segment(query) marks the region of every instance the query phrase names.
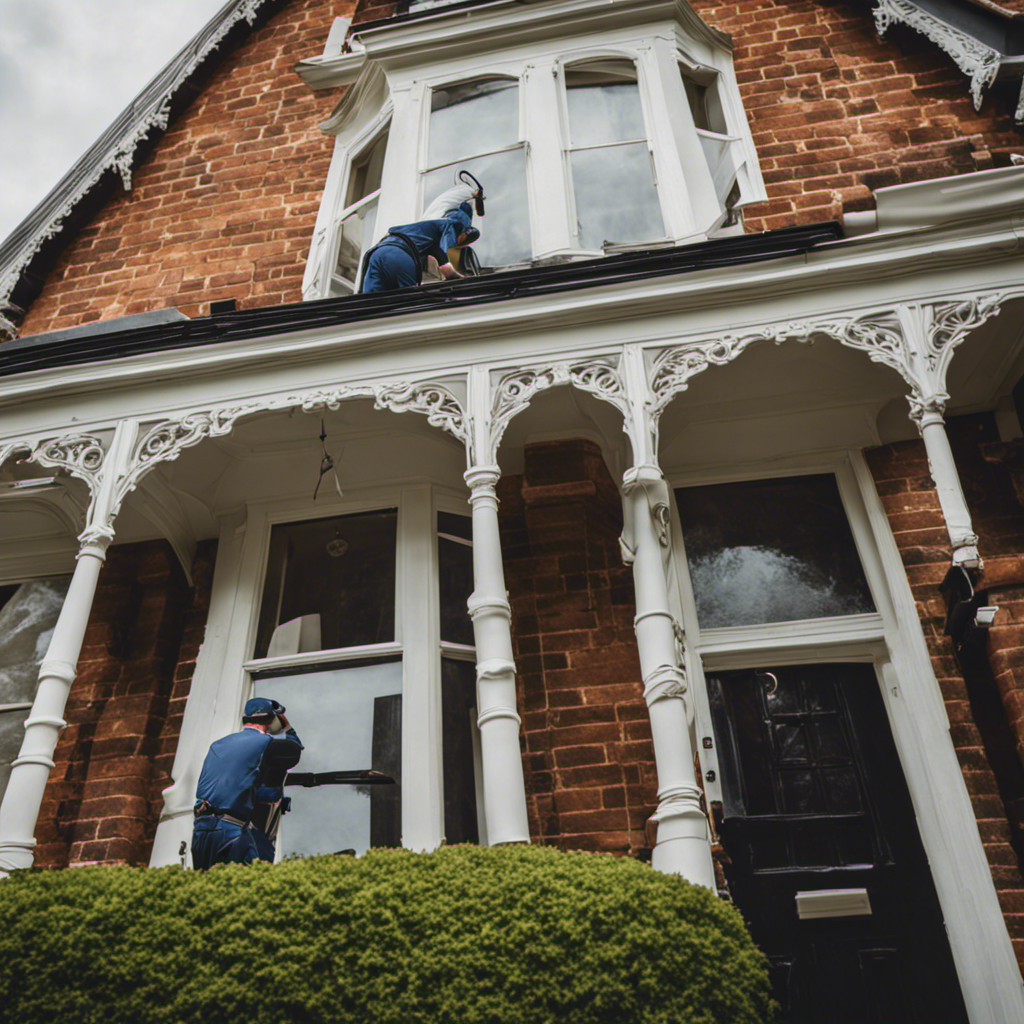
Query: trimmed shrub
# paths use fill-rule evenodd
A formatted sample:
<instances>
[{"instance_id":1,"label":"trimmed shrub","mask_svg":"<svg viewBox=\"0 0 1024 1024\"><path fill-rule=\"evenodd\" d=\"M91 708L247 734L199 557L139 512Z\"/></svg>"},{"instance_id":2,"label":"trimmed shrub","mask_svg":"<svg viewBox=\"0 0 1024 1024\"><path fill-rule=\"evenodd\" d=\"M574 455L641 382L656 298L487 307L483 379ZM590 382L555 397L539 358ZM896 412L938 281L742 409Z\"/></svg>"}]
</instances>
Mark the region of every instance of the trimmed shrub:
<instances>
[{"instance_id":1,"label":"trimmed shrub","mask_svg":"<svg viewBox=\"0 0 1024 1024\"><path fill-rule=\"evenodd\" d=\"M458 845L427 854L377 849L360 858L318 857L273 865L219 866L205 873L120 867L17 873L0 886L0 1019L11 1024L194 1024L556 1024L758 1024L770 1018L767 969L736 911L708 891L629 859L527 846L490 849Z\"/></svg>"}]
</instances>

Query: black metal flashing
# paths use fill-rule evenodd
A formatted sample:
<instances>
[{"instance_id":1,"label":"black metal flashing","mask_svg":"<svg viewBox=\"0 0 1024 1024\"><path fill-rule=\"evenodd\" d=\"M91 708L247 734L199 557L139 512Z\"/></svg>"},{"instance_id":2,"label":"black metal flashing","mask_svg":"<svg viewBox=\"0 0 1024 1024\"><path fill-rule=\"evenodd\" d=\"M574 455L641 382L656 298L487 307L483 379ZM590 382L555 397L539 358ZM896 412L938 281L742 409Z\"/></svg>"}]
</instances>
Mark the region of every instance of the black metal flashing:
<instances>
[{"instance_id":1,"label":"black metal flashing","mask_svg":"<svg viewBox=\"0 0 1024 1024\"><path fill-rule=\"evenodd\" d=\"M233 311L206 317L142 325L126 329L121 321L98 322L86 333L71 330L38 335L0 344L0 377L58 367L103 362L124 357L323 328L438 309L456 309L476 305L634 281L802 255L817 246L843 237L839 223L831 221L752 234L732 236L684 246L628 252L602 258L493 274L487 276L371 294Z\"/></svg>"}]
</instances>

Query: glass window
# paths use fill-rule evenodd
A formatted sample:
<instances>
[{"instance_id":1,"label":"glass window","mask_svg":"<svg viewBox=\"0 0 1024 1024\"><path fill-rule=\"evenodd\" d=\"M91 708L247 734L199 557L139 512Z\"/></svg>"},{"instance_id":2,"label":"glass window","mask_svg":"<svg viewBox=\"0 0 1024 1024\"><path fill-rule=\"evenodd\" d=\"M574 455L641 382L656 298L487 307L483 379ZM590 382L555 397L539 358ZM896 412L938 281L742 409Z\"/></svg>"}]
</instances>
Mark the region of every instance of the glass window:
<instances>
[{"instance_id":1,"label":"glass window","mask_svg":"<svg viewBox=\"0 0 1024 1024\"><path fill-rule=\"evenodd\" d=\"M401 845L401 806L402 662L398 659L347 663L324 669L274 677L264 674L255 676L254 695L268 696L284 704L305 748L297 771L314 772L373 769L392 776L396 785L334 785L289 789L293 807L283 820L278 842L282 855L311 855L352 850L358 855L373 847Z\"/></svg>"},{"instance_id":2,"label":"glass window","mask_svg":"<svg viewBox=\"0 0 1024 1024\"><path fill-rule=\"evenodd\" d=\"M339 249L334 291L340 294L347 294L354 291L358 278L362 256L373 240L375 223L388 137L386 130L354 160L350 171L345 207L341 215Z\"/></svg>"},{"instance_id":3,"label":"glass window","mask_svg":"<svg viewBox=\"0 0 1024 1024\"><path fill-rule=\"evenodd\" d=\"M395 585L397 510L389 509L273 526L268 563L261 604L255 652L256 658L383 643L395 640Z\"/></svg>"},{"instance_id":4,"label":"glass window","mask_svg":"<svg viewBox=\"0 0 1024 1024\"><path fill-rule=\"evenodd\" d=\"M476 705L476 669L472 662L443 658L442 663L442 711L445 838L449 844L479 842L477 782L479 746Z\"/></svg>"},{"instance_id":5,"label":"glass window","mask_svg":"<svg viewBox=\"0 0 1024 1024\"><path fill-rule=\"evenodd\" d=\"M565 72L569 126L569 156L580 246L596 250L606 243L638 242L664 238L665 234L634 65L629 61L608 60L571 68Z\"/></svg>"},{"instance_id":6,"label":"glass window","mask_svg":"<svg viewBox=\"0 0 1024 1024\"><path fill-rule=\"evenodd\" d=\"M482 182L487 200L485 217L473 219L482 235L472 248L485 266L503 266L529 260L532 254L526 181L526 151L519 132L519 90L517 81L505 79L475 81L436 89L432 91L427 167L423 177L424 209L437 195L454 186L458 170L467 169Z\"/></svg>"},{"instance_id":7,"label":"glass window","mask_svg":"<svg viewBox=\"0 0 1024 1024\"><path fill-rule=\"evenodd\" d=\"M440 640L472 646L474 642L472 622L468 614L467 602L473 590L472 542L467 535L471 535L471 518L440 512L438 516L438 548L441 616L440 629Z\"/></svg>"},{"instance_id":8,"label":"glass window","mask_svg":"<svg viewBox=\"0 0 1024 1024\"><path fill-rule=\"evenodd\" d=\"M0 798L6 788L11 764L17 757L24 735L24 725L35 695L39 665L44 657L70 583L70 575L0 588Z\"/></svg>"},{"instance_id":9,"label":"glass window","mask_svg":"<svg viewBox=\"0 0 1024 1024\"><path fill-rule=\"evenodd\" d=\"M738 146L740 140L729 134L726 120L719 93L717 80L713 73L707 73L699 80L687 69L680 68L682 78L693 120L718 199L728 213L726 225L736 223L734 209L740 198L740 190L737 176L742 160Z\"/></svg>"},{"instance_id":10,"label":"glass window","mask_svg":"<svg viewBox=\"0 0 1024 1024\"><path fill-rule=\"evenodd\" d=\"M698 618L702 628L750 625L864 613L875 610L835 479L831 473L678 489L676 493Z\"/></svg>"}]
</instances>

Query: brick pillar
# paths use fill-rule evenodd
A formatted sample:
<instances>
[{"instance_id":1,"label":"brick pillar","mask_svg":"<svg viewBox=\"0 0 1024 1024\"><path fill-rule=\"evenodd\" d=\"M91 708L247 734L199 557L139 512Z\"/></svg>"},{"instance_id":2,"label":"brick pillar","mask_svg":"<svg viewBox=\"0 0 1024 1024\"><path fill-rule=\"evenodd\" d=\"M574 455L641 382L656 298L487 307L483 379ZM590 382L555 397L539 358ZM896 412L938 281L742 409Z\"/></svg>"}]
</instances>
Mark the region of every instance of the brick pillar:
<instances>
[{"instance_id":1,"label":"brick pillar","mask_svg":"<svg viewBox=\"0 0 1024 1024\"><path fill-rule=\"evenodd\" d=\"M506 579L513 609L513 632L525 745L524 762L532 839L564 848L605 850L642 856L651 854L644 826L657 805L657 785L650 728L633 631L634 603L631 570L622 563L618 543L622 528L621 499L596 444L574 440L528 445L524 476L502 478L499 487Z\"/></svg>"},{"instance_id":2,"label":"brick pillar","mask_svg":"<svg viewBox=\"0 0 1024 1024\"><path fill-rule=\"evenodd\" d=\"M159 810L159 790L167 783L166 766L172 758L190 671L186 668L176 683L186 617L194 598L168 544L160 541L111 548L99 583L76 679L67 703L67 728L59 741L39 820L37 864L48 867L101 863L146 863ZM196 585L209 587L205 563L211 560L212 545L202 545L197 560ZM205 622L205 588L197 607ZM189 635L195 639L196 626L193 621Z\"/></svg>"}]
</instances>

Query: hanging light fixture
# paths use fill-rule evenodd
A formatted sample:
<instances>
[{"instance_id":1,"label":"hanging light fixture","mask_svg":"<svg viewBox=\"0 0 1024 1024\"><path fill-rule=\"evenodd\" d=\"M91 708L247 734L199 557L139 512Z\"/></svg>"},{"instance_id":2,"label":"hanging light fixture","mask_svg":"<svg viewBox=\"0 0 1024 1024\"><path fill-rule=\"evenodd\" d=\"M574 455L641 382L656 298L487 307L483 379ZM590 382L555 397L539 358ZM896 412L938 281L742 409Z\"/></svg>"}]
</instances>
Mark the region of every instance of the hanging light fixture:
<instances>
[{"instance_id":1,"label":"hanging light fixture","mask_svg":"<svg viewBox=\"0 0 1024 1024\"><path fill-rule=\"evenodd\" d=\"M326 448L326 432L323 418L322 417L320 438L323 452L320 465L318 480L314 491L313 500L316 500L318 492L324 476L329 472L332 474L339 497L344 497L335 467L334 459L328 452Z\"/></svg>"},{"instance_id":2,"label":"hanging light fixture","mask_svg":"<svg viewBox=\"0 0 1024 1024\"><path fill-rule=\"evenodd\" d=\"M334 538L326 544L326 550L329 555L334 558L340 558L346 553L349 547L349 542L341 537L336 526L334 527Z\"/></svg>"}]
</instances>

